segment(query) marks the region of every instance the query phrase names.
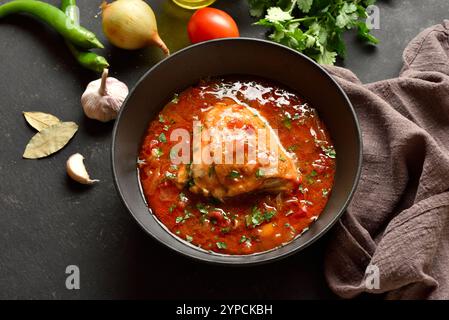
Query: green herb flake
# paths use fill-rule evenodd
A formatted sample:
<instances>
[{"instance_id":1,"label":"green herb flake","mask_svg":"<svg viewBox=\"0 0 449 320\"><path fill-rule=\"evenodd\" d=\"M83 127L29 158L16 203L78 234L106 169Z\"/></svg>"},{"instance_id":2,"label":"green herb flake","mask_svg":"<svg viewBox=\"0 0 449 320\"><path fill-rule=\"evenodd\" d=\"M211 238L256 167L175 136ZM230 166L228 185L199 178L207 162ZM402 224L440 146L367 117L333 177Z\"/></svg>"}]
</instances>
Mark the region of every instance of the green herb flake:
<instances>
[{"instance_id":1,"label":"green herb flake","mask_svg":"<svg viewBox=\"0 0 449 320\"><path fill-rule=\"evenodd\" d=\"M322 189L322 195L325 199L328 195L329 193L329 190L327 189Z\"/></svg>"},{"instance_id":2,"label":"green herb flake","mask_svg":"<svg viewBox=\"0 0 449 320\"><path fill-rule=\"evenodd\" d=\"M197 203L196 206L200 213L204 215L209 213L209 212L206 206L202 203Z\"/></svg>"},{"instance_id":3,"label":"green herb flake","mask_svg":"<svg viewBox=\"0 0 449 320\"><path fill-rule=\"evenodd\" d=\"M296 145L292 145L289 147L287 149L288 152L295 152L297 149L299 147L295 144Z\"/></svg>"},{"instance_id":4,"label":"green herb flake","mask_svg":"<svg viewBox=\"0 0 449 320\"><path fill-rule=\"evenodd\" d=\"M264 212L264 220L268 222L271 221L272 218L276 215L276 211L272 210L271 210Z\"/></svg>"},{"instance_id":5,"label":"green herb flake","mask_svg":"<svg viewBox=\"0 0 449 320\"><path fill-rule=\"evenodd\" d=\"M165 123L165 120L162 114L160 114L158 118L159 118L159 122L161 123Z\"/></svg>"},{"instance_id":6,"label":"green herb flake","mask_svg":"<svg viewBox=\"0 0 449 320\"><path fill-rule=\"evenodd\" d=\"M180 216L176 217L175 221L177 225L178 224L184 222L184 217Z\"/></svg>"},{"instance_id":7,"label":"green herb flake","mask_svg":"<svg viewBox=\"0 0 449 320\"><path fill-rule=\"evenodd\" d=\"M188 200L188 199L185 194L186 193L181 192L180 194L179 192L179 200L182 202L187 202Z\"/></svg>"},{"instance_id":8,"label":"green herb flake","mask_svg":"<svg viewBox=\"0 0 449 320\"><path fill-rule=\"evenodd\" d=\"M258 170L257 168L256 174L255 172L256 178L260 178L264 177L265 174L263 170L259 168Z\"/></svg>"},{"instance_id":9,"label":"green herb flake","mask_svg":"<svg viewBox=\"0 0 449 320\"><path fill-rule=\"evenodd\" d=\"M162 132L159 136L158 139L161 143L166 143L167 141L167 139L165 133Z\"/></svg>"},{"instance_id":10,"label":"green herb flake","mask_svg":"<svg viewBox=\"0 0 449 320\"><path fill-rule=\"evenodd\" d=\"M171 101L172 103L177 104L179 101L179 94L175 93Z\"/></svg>"},{"instance_id":11,"label":"green herb flake","mask_svg":"<svg viewBox=\"0 0 449 320\"><path fill-rule=\"evenodd\" d=\"M157 158L159 158L164 154L162 150L160 149L162 148L156 148L152 149L152 151L153 156L155 156Z\"/></svg>"},{"instance_id":12,"label":"green herb flake","mask_svg":"<svg viewBox=\"0 0 449 320\"><path fill-rule=\"evenodd\" d=\"M216 244L217 248L223 250L223 249L227 249L227 246L225 242L216 242Z\"/></svg>"},{"instance_id":13,"label":"green herb flake","mask_svg":"<svg viewBox=\"0 0 449 320\"><path fill-rule=\"evenodd\" d=\"M165 174L165 176L167 179L174 180L177 178L177 175L174 173L167 171Z\"/></svg>"},{"instance_id":14,"label":"green herb flake","mask_svg":"<svg viewBox=\"0 0 449 320\"><path fill-rule=\"evenodd\" d=\"M229 178L233 179L237 179L241 177L239 176L241 176L239 172L235 170L233 170L229 173L228 177L229 175Z\"/></svg>"},{"instance_id":15,"label":"green herb flake","mask_svg":"<svg viewBox=\"0 0 449 320\"><path fill-rule=\"evenodd\" d=\"M292 124L291 119L290 117L285 117L283 120L283 124L286 128L290 130L292 128Z\"/></svg>"},{"instance_id":16,"label":"green herb flake","mask_svg":"<svg viewBox=\"0 0 449 320\"><path fill-rule=\"evenodd\" d=\"M169 213L173 213L174 209L178 206L176 204L172 204L169 208Z\"/></svg>"},{"instance_id":17,"label":"green herb flake","mask_svg":"<svg viewBox=\"0 0 449 320\"><path fill-rule=\"evenodd\" d=\"M239 243L242 243L248 240L250 238L248 238L244 235L242 235L240 241L239 239Z\"/></svg>"},{"instance_id":18,"label":"green herb flake","mask_svg":"<svg viewBox=\"0 0 449 320\"><path fill-rule=\"evenodd\" d=\"M186 237L186 241L190 243L191 242L193 241L193 237L189 235L184 236Z\"/></svg>"},{"instance_id":19,"label":"green herb flake","mask_svg":"<svg viewBox=\"0 0 449 320\"><path fill-rule=\"evenodd\" d=\"M336 157L336 153L334 149L335 148L329 147L321 146L323 147L321 147L326 156L330 158L335 159Z\"/></svg>"}]
</instances>

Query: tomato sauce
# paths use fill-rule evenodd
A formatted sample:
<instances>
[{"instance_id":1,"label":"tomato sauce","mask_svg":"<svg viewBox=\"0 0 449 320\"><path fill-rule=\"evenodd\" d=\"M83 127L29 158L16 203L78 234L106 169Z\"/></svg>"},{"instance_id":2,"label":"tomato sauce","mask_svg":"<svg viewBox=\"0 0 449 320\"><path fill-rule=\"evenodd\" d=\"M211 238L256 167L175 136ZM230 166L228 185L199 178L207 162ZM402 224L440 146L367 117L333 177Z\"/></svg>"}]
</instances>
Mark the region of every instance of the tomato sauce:
<instances>
[{"instance_id":1,"label":"tomato sauce","mask_svg":"<svg viewBox=\"0 0 449 320\"><path fill-rule=\"evenodd\" d=\"M175 96L164 108L156 119L151 122L142 143L138 161L138 170L143 192L148 205L160 221L177 237L205 250L226 254L245 255L272 249L288 242L306 231L311 223L317 219L324 208L332 189L335 171L335 160L336 154L329 134L314 108L300 98L296 93L268 81L241 78L207 79ZM180 189L174 181L179 169L178 165L173 165L170 158L171 147L179 141L169 141L170 133L179 127L193 132L193 120L201 120L205 110L216 103L229 98L236 102L256 109L278 133L280 141L286 150L297 159L297 165L301 173L301 184L292 191L277 194L267 193L253 193L227 199L223 202L191 193L187 187Z\"/></svg>"}]
</instances>

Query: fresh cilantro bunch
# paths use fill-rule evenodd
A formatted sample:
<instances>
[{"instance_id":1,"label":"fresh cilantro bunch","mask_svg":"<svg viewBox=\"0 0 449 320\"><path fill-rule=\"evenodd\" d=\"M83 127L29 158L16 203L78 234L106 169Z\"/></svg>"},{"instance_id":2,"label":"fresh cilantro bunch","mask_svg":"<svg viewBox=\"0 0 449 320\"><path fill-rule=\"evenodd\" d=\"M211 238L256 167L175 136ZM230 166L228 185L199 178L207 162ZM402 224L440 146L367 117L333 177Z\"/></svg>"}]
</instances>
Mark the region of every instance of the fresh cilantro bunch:
<instances>
[{"instance_id":1,"label":"fresh cilantro bunch","mask_svg":"<svg viewBox=\"0 0 449 320\"><path fill-rule=\"evenodd\" d=\"M366 24L367 13L365 8L375 3L375 0L248 0L250 5L250 15L261 18L256 24L271 28L272 32L268 37L274 41L286 45L307 55L321 64L333 65L337 56L344 57L346 49L342 34L347 30L357 28L359 38L376 45L379 41L371 33Z\"/></svg>"}]
</instances>

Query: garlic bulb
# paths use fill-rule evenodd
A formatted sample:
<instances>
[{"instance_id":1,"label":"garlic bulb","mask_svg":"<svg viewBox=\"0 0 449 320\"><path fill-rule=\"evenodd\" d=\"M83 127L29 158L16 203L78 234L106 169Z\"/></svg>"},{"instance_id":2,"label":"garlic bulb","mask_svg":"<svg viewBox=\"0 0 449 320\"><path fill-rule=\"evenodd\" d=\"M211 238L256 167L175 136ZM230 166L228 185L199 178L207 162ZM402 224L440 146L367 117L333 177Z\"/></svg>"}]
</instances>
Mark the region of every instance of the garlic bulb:
<instances>
[{"instance_id":1,"label":"garlic bulb","mask_svg":"<svg viewBox=\"0 0 449 320\"><path fill-rule=\"evenodd\" d=\"M101 79L96 80L90 83L87 87L81 98L81 102L85 114L89 118L105 122L116 119L119 111L129 92L128 87L122 82L114 78L108 76L108 69L104 69Z\"/></svg>"},{"instance_id":2,"label":"garlic bulb","mask_svg":"<svg viewBox=\"0 0 449 320\"><path fill-rule=\"evenodd\" d=\"M99 180L91 180L84 164L84 158L81 154L77 153L73 155L68 158L66 165L66 169L69 176L74 180L82 184L94 184L95 182L99 182Z\"/></svg>"}]
</instances>

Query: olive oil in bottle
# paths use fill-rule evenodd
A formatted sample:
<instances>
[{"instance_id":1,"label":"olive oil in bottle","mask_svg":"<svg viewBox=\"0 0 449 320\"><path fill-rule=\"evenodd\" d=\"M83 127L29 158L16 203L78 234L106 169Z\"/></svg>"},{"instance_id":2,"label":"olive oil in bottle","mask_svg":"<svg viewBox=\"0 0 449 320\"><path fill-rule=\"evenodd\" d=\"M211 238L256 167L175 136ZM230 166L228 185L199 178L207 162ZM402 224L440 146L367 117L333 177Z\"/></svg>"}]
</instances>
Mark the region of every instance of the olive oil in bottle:
<instances>
[{"instance_id":1,"label":"olive oil in bottle","mask_svg":"<svg viewBox=\"0 0 449 320\"><path fill-rule=\"evenodd\" d=\"M210 5L214 3L217 0L173 0L174 3L184 8L189 9L197 9L205 7Z\"/></svg>"}]
</instances>

